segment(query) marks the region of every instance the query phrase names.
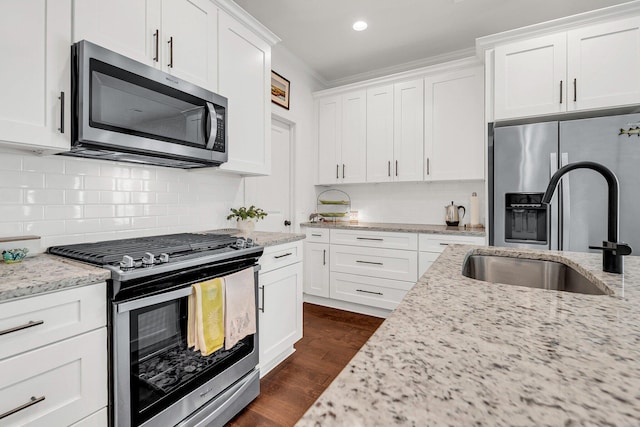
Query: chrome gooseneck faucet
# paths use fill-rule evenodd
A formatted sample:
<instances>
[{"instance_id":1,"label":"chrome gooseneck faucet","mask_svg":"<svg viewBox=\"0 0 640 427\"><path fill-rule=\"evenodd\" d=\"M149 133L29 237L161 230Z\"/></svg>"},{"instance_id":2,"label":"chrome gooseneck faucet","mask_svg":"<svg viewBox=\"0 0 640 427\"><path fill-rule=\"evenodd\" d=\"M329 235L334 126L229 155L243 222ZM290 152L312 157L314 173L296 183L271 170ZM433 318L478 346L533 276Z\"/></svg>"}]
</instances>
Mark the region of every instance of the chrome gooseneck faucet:
<instances>
[{"instance_id":1,"label":"chrome gooseneck faucet","mask_svg":"<svg viewBox=\"0 0 640 427\"><path fill-rule=\"evenodd\" d=\"M607 241L603 241L602 246L589 246L590 249L599 249L603 250L603 270L606 272L623 274L623 256L631 254L632 248L627 244L622 242L618 242L619 197L619 187L618 180L614 173L606 167L598 163L586 161L582 161L569 164L561 168L552 176L541 202L544 204L549 205L556 187L562 176L575 169L591 169L601 174L607 182L608 186L608 214Z\"/></svg>"}]
</instances>

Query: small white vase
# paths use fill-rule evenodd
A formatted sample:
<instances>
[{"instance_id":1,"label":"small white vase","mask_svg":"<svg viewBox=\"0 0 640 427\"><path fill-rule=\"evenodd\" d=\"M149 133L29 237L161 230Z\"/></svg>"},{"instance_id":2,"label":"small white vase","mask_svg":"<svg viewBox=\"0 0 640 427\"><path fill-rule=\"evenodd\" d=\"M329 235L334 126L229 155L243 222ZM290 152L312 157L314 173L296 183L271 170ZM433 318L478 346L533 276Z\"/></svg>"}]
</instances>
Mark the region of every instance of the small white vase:
<instances>
[{"instance_id":1,"label":"small white vase","mask_svg":"<svg viewBox=\"0 0 640 427\"><path fill-rule=\"evenodd\" d=\"M238 220L237 222L237 226L238 230L244 234L249 234L254 231L255 227L255 223L253 219L248 219L246 220Z\"/></svg>"}]
</instances>

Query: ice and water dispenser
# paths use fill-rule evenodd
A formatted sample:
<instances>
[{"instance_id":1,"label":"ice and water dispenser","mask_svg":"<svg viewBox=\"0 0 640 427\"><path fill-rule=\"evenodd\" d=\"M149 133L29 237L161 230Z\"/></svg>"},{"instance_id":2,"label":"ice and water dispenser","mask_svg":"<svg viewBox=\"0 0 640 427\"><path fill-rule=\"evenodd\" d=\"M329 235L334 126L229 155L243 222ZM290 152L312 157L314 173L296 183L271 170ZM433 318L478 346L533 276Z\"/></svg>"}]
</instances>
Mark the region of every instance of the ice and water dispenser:
<instances>
[{"instance_id":1,"label":"ice and water dispenser","mask_svg":"<svg viewBox=\"0 0 640 427\"><path fill-rule=\"evenodd\" d=\"M517 243L543 244L547 244L547 208L541 202L544 193L505 193L505 241Z\"/></svg>"}]
</instances>

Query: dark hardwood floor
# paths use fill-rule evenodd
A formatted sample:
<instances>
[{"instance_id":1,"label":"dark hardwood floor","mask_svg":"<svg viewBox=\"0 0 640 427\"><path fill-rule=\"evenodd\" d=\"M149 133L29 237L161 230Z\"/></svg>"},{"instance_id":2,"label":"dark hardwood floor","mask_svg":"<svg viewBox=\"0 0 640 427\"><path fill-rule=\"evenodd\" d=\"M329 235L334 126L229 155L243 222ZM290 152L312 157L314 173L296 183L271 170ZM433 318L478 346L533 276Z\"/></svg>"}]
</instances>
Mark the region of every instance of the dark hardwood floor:
<instances>
[{"instance_id":1,"label":"dark hardwood floor","mask_svg":"<svg viewBox=\"0 0 640 427\"><path fill-rule=\"evenodd\" d=\"M349 312L311 304L304 303L303 319L303 337L295 346L296 352L262 379L260 396L227 425L231 427L278 426L293 426L340 372L379 326L384 319Z\"/></svg>"}]
</instances>

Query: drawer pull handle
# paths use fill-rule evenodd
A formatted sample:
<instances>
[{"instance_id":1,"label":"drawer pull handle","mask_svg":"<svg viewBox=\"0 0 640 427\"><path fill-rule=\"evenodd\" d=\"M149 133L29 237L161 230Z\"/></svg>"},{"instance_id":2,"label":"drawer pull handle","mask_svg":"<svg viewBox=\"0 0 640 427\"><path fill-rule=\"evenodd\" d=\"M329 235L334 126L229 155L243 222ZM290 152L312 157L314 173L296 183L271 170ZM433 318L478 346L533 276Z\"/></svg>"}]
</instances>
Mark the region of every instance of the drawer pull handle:
<instances>
[{"instance_id":1,"label":"drawer pull handle","mask_svg":"<svg viewBox=\"0 0 640 427\"><path fill-rule=\"evenodd\" d=\"M355 239L360 240L378 241L384 241L384 239L382 238L372 238L358 237Z\"/></svg>"},{"instance_id":2,"label":"drawer pull handle","mask_svg":"<svg viewBox=\"0 0 640 427\"><path fill-rule=\"evenodd\" d=\"M447 246L451 244L449 243L441 243L443 242L439 243L441 246Z\"/></svg>"},{"instance_id":3,"label":"drawer pull handle","mask_svg":"<svg viewBox=\"0 0 640 427\"><path fill-rule=\"evenodd\" d=\"M376 292L359 289L356 289L357 292L360 292L365 293L378 295L383 296L383 293L379 292Z\"/></svg>"},{"instance_id":4,"label":"drawer pull handle","mask_svg":"<svg viewBox=\"0 0 640 427\"><path fill-rule=\"evenodd\" d=\"M382 266L384 264L380 262L363 261L361 260L356 260L357 263L370 264L374 265L378 265Z\"/></svg>"},{"instance_id":5,"label":"drawer pull handle","mask_svg":"<svg viewBox=\"0 0 640 427\"><path fill-rule=\"evenodd\" d=\"M38 321L29 321L28 323L18 326L7 329L0 331L0 336L19 331L25 329L40 325L44 323L43 319Z\"/></svg>"},{"instance_id":6,"label":"drawer pull handle","mask_svg":"<svg viewBox=\"0 0 640 427\"><path fill-rule=\"evenodd\" d=\"M312 234L314 233L310 234L315 237L322 237L322 235L320 234Z\"/></svg>"},{"instance_id":7,"label":"drawer pull handle","mask_svg":"<svg viewBox=\"0 0 640 427\"><path fill-rule=\"evenodd\" d=\"M37 398L34 396L32 396L29 402L28 402L17 407L2 414L0 414L0 420L25 409L36 404L45 400L45 396L40 396L42 397Z\"/></svg>"},{"instance_id":8,"label":"drawer pull handle","mask_svg":"<svg viewBox=\"0 0 640 427\"><path fill-rule=\"evenodd\" d=\"M275 259L278 259L292 255L293 253L289 252L291 253L287 253L282 255L274 256Z\"/></svg>"}]
</instances>

